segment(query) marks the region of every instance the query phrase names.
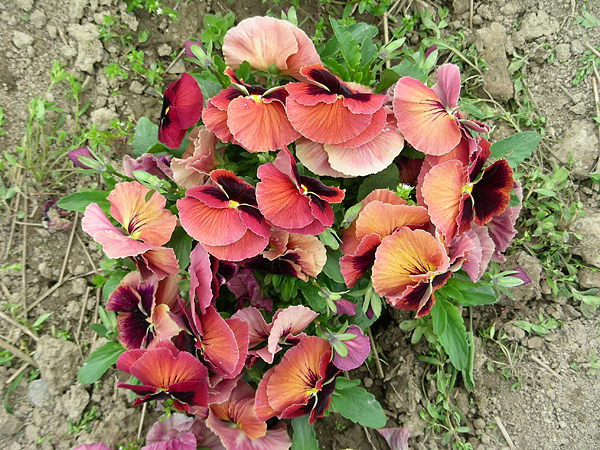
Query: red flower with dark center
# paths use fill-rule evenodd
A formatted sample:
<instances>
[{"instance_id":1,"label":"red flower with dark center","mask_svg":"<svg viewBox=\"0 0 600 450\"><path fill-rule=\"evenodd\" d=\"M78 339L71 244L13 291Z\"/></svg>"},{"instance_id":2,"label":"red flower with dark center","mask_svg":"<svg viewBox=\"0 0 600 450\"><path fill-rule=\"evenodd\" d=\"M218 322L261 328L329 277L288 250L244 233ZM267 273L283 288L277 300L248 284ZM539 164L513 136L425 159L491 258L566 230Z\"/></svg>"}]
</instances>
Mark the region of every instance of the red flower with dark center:
<instances>
[{"instance_id":1,"label":"red flower with dark center","mask_svg":"<svg viewBox=\"0 0 600 450\"><path fill-rule=\"evenodd\" d=\"M286 101L287 113L290 121L296 130L310 140L326 144L341 144L352 140L352 147L357 147L369 141L381 131L385 123L385 114L377 113L382 109L386 96L364 92L354 89L330 73L319 64L302 67L300 73L309 79L311 83L289 83L285 87L289 95ZM371 125L373 121L373 130L365 132ZM356 139L360 134L363 139Z\"/></svg>"},{"instance_id":2,"label":"red flower with dark center","mask_svg":"<svg viewBox=\"0 0 600 450\"><path fill-rule=\"evenodd\" d=\"M164 93L158 132L158 140L170 148L178 148L184 137L187 129L194 125L198 122L202 115L203 101L202 93L195 79L187 73L183 73L181 78L169 84Z\"/></svg>"},{"instance_id":3,"label":"red flower with dark center","mask_svg":"<svg viewBox=\"0 0 600 450\"><path fill-rule=\"evenodd\" d=\"M173 399L173 406L179 411L194 413L195 411L205 409L208 405L208 390L207 385L208 371L204 365L189 353L179 351L171 342L159 342L154 348L143 350L130 350L122 353L116 361L116 365L118 369L135 377L140 381L141 385L134 385L118 382L117 386L131 390L139 396L134 402L134 406L152 400L163 400L169 398Z\"/></svg>"},{"instance_id":4,"label":"red flower with dark center","mask_svg":"<svg viewBox=\"0 0 600 450\"><path fill-rule=\"evenodd\" d=\"M199 241L207 252L219 259L231 261L238 261L255 256L266 247L270 234L270 228L258 208L254 187L234 175L234 173L226 170L214 170L210 177L214 185L199 186L187 190L184 198L177 201L177 205L182 226L190 236Z\"/></svg>"},{"instance_id":5,"label":"red flower with dark center","mask_svg":"<svg viewBox=\"0 0 600 450\"><path fill-rule=\"evenodd\" d=\"M261 181L257 184L256 195L259 209L266 219L277 228L293 233L318 235L333 224L333 212L329 203L340 203L344 197L344 191L334 187L327 186L315 178L299 175L296 164L291 154L287 149L282 149L273 163L264 164L258 168L257 174Z\"/></svg>"}]
</instances>

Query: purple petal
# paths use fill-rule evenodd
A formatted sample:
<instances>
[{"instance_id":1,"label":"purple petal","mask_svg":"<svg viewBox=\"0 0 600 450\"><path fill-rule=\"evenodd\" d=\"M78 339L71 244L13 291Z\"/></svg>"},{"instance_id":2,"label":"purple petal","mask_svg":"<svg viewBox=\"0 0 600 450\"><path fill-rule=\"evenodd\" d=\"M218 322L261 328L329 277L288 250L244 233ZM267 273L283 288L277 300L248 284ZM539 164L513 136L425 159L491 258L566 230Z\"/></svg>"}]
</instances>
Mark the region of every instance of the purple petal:
<instances>
[{"instance_id":1,"label":"purple petal","mask_svg":"<svg viewBox=\"0 0 600 450\"><path fill-rule=\"evenodd\" d=\"M408 440L410 436L410 429L406 428L402 428L385 428L377 430L386 441L388 444L391 450L408 450Z\"/></svg>"},{"instance_id":2,"label":"purple petal","mask_svg":"<svg viewBox=\"0 0 600 450\"><path fill-rule=\"evenodd\" d=\"M89 158L93 158L90 152L88 147L81 147L76 149L75 149L68 152L68 157L72 162L76 166L85 169L91 169L91 167L85 165L78 160L78 156L84 156Z\"/></svg>"},{"instance_id":3,"label":"purple petal","mask_svg":"<svg viewBox=\"0 0 600 450\"><path fill-rule=\"evenodd\" d=\"M343 341L343 344L348 348L348 353L346 357L341 357L335 350L332 361L337 368L344 370L351 370L360 366L366 359L370 352L370 342L368 336L365 336L360 328L356 325L352 325L344 332L347 333L354 334L356 337L352 339Z\"/></svg>"}]
</instances>

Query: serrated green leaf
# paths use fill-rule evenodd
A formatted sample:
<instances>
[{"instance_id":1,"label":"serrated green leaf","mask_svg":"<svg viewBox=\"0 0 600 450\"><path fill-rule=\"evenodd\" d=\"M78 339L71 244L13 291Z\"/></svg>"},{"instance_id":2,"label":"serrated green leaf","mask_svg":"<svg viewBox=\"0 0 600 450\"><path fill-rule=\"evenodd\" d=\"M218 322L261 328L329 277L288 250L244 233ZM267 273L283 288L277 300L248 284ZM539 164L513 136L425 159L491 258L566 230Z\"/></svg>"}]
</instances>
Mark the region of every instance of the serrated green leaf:
<instances>
[{"instance_id":1,"label":"serrated green leaf","mask_svg":"<svg viewBox=\"0 0 600 450\"><path fill-rule=\"evenodd\" d=\"M108 214L110 207L110 203L106 199L109 193L105 191L92 191L88 192L80 192L72 194L62 198L57 202L57 206L62 209L70 211L75 211L84 212L87 206L92 203L97 203L104 212Z\"/></svg>"},{"instance_id":2,"label":"serrated green leaf","mask_svg":"<svg viewBox=\"0 0 600 450\"><path fill-rule=\"evenodd\" d=\"M346 32L342 32L338 35L336 35L341 47L342 57L343 55L344 60L351 70L356 68L360 62L361 56L361 51L357 43L347 31Z\"/></svg>"},{"instance_id":3,"label":"serrated green leaf","mask_svg":"<svg viewBox=\"0 0 600 450\"><path fill-rule=\"evenodd\" d=\"M85 361L78 373L78 381L82 384L90 384L96 381L115 363L121 353L125 352L125 348L119 343L111 342L107 342L107 343L95 350Z\"/></svg>"},{"instance_id":4,"label":"serrated green leaf","mask_svg":"<svg viewBox=\"0 0 600 450\"><path fill-rule=\"evenodd\" d=\"M133 154L138 157L147 152L154 146L159 143L158 138L158 126L146 117L141 117L137 123L132 144L133 150Z\"/></svg>"},{"instance_id":5,"label":"serrated green leaf","mask_svg":"<svg viewBox=\"0 0 600 450\"><path fill-rule=\"evenodd\" d=\"M294 430L293 436L291 450L319 450L319 444L313 426L308 424L308 414L303 416L294 418L290 421Z\"/></svg>"},{"instance_id":6,"label":"serrated green leaf","mask_svg":"<svg viewBox=\"0 0 600 450\"><path fill-rule=\"evenodd\" d=\"M394 192L399 183L399 168L394 164L392 164L379 173L368 176L359 187L357 200L362 201L368 194L377 189L388 189Z\"/></svg>"},{"instance_id":7,"label":"serrated green leaf","mask_svg":"<svg viewBox=\"0 0 600 450\"><path fill-rule=\"evenodd\" d=\"M385 426L386 420L386 416L381 406L374 396L359 386L345 387L338 391L336 382L336 389L331 398L330 407L344 417L362 426L373 428L381 428Z\"/></svg>"},{"instance_id":8,"label":"serrated green leaf","mask_svg":"<svg viewBox=\"0 0 600 450\"><path fill-rule=\"evenodd\" d=\"M511 168L515 169L520 164L530 157L537 147L541 138L537 132L533 131L525 131L513 135L495 143L490 146L491 156L496 159L505 158Z\"/></svg>"}]
</instances>

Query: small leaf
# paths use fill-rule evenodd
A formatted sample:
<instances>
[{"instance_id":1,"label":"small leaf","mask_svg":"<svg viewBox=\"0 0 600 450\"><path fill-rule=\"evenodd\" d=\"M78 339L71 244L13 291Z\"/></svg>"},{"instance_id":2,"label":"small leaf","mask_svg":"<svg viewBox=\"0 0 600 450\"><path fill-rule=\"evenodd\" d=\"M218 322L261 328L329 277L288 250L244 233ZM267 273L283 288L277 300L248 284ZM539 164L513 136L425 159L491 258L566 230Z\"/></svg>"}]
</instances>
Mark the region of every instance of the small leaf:
<instances>
[{"instance_id":1,"label":"small leaf","mask_svg":"<svg viewBox=\"0 0 600 450\"><path fill-rule=\"evenodd\" d=\"M125 352L125 348L119 343L111 342L107 342L107 343L95 350L85 361L78 374L78 381L82 384L91 384L98 380L116 361L121 353Z\"/></svg>"},{"instance_id":2,"label":"small leaf","mask_svg":"<svg viewBox=\"0 0 600 450\"><path fill-rule=\"evenodd\" d=\"M336 411L344 417L362 426L373 428L382 428L386 422L386 416L381 406L373 395L369 393L363 388L356 386L348 387L348 385L338 387L337 381L342 381L342 378L338 378L336 382L336 389L332 395L330 405L332 409Z\"/></svg>"},{"instance_id":3,"label":"small leaf","mask_svg":"<svg viewBox=\"0 0 600 450\"><path fill-rule=\"evenodd\" d=\"M293 436L291 450L319 450L319 444L313 426L308 424L308 414L303 416L294 418L290 421L294 430Z\"/></svg>"},{"instance_id":4,"label":"small leaf","mask_svg":"<svg viewBox=\"0 0 600 450\"><path fill-rule=\"evenodd\" d=\"M105 191L92 191L88 192L81 192L75 193L61 199L57 202L57 206L62 209L69 211L75 211L84 212L87 206L92 203L97 203L104 212L108 212L110 208L110 203L106 199L109 193Z\"/></svg>"},{"instance_id":5,"label":"small leaf","mask_svg":"<svg viewBox=\"0 0 600 450\"><path fill-rule=\"evenodd\" d=\"M327 254L327 260L325 265L323 271L329 278L336 282L340 283L344 283L344 279L341 273L339 258L342 257L342 252L338 250L334 250L328 249Z\"/></svg>"},{"instance_id":6,"label":"small leaf","mask_svg":"<svg viewBox=\"0 0 600 450\"><path fill-rule=\"evenodd\" d=\"M137 123L132 143L133 149L133 154L138 157L147 152L158 143L159 145L158 136L158 125L155 124L146 117L141 117Z\"/></svg>"},{"instance_id":7,"label":"small leaf","mask_svg":"<svg viewBox=\"0 0 600 450\"><path fill-rule=\"evenodd\" d=\"M513 135L495 143L490 146L491 156L497 159L504 157L511 168L515 169L520 164L532 155L539 143L541 138L537 132L531 131L525 131Z\"/></svg>"},{"instance_id":8,"label":"small leaf","mask_svg":"<svg viewBox=\"0 0 600 450\"><path fill-rule=\"evenodd\" d=\"M180 268L183 269L187 268L190 262L190 255L192 248L193 238L187 234L182 227L176 227L172 235L170 240L165 246L173 249Z\"/></svg>"},{"instance_id":9,"label":"small leaf","mask_svg":"<svg viewBox=\"0 0 600 450\"><path fill-rule=\"evenodd\" d=\"M377 174L371 175L366 178L358 189L357 201L362 201L368 194L377 189L388 189L394 192L399 183L399 169L395 164L391 164L390 166Z\"/></svg>"},{"instance_id":10,"label":"small leaf","mask_svg":"<svg viewBox=\"0 0 600 450\"><path fill-rule=\"evenodd\" d=\"M445 310L447 315L447 321L444 333L437 337L448 355L451 362L457 370L463 370L467 367L469 355L469 350L466 331L462 317L457 307L445 300L441 298L437 300Z\"/></svg>"}]
</instances>

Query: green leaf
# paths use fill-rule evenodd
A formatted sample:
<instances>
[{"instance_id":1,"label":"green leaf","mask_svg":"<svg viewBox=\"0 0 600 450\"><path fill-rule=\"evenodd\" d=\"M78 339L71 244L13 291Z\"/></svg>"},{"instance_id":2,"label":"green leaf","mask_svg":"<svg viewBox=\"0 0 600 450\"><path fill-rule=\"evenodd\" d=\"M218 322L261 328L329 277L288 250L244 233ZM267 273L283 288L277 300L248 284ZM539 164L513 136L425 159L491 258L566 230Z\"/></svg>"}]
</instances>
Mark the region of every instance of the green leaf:
<instances>
[{"instance_id":1,"label":"green leaf","mask_svg":"<svg viewBox=\"0 0 600 450\"><path fill-rule=\"evenodd\" d=\"M461 290L462 298L459 302L458 300L457 303L463 306L467 306L488 305L496 303L498 299L492 286L480 285L475 285L474 287L465 290Z\"/></svg>"},{"instance_id":2,"label":"green leaf","mask_svg":"<svg viewBox=\"0 0 600 450\"><path fill-rule=\"evenodd\" d=\"M26 371L23 371L19 373L19 374L13 381L8 389L4 398L4 405L6 412L12 415L13 411L8 402L8 398L10 394L14 391L19 384L25 372Z\"/></svg>"},{"instance_id":3,"label":"green leaf","mask_svg":"<svg viewBox=\"0 0 600 450\"><path fill-rule=\"evenodd\" d=\"M339 239L337 235L333 229L328 228L324 231L318 235L319 240L326 246L334 250L339 250Z\"/></svg>"},{"instance_id":4,"label":"green leaf","mask_svg":"<svg viewBox=\"0 0 600 450\"><path fill-rule=\"evenodd\" d=\"M362 426L373 428L381 428L385 426L386 420L386 416L381 406L374 396L361 387L348 385L343 378L336 379L336 389L332 395L331 400L330 407L344 417ZM340 381L342 386L337 387Z\"/></svg>"},{"instance_id":5,"label":"green leaf","mask_svg":"<svg viewBox=\"0 0 600 450\"><path fill-rule=\"evenodd\" d=\"M360 62L361 56L361 51L357 43L347 31L336 35L341 47L342 55L349 68L354 69L357 67Z\"/></svg>"},{"instance_id":6,"label":"green leaf","mask_svg":"<svg viewBox=\"0 0 600 450\"><path fill-rule=\"evenodd\" d=\"M178 261L180 269L185 270L188 266L190 262L190 255L192 248L193 238L187 234L182 227L176 227L169 242L165 245L168 247L173 249L175 253L175 256Z\"/></svg>"},{"instance_id":7,"label":"green leaf","mask_svg":"<svg viewBox=\"0 0 600 450\"><path fill-rule=\"evenodd\" d=\"M92 323L91 325L90 323L90 328L95 332L102 337L106 338L107 334L108 334L108 330L104 325L97 323Z\"/></svg>"},{"instance_id":8,"label":"green leaf","mask_svg":"<svg viewBox=\"0 0 600 450\"><path fill-rule=\"evenodd\" d=\"M469 350L466 331L462 317L457 307L445 300L440 298L435 301L440 303L440 306L444 308L447 315L447 322L443 334L437 336L444 349L448 355L451 362L457 370L464 370L467 366L469 358Z\"/></svg>"},{"instance_id":9,"label":"green leaf","mask_svg":"<svg viewBox=\"0 0 600 450\"><path fill-rule=\"evenodd\" d=\"M447 315L446 310L440 301L436 301L430 311L432 319L434 331L436 335L441 336L444 332L446 328L447 320Z\"/></svg>"},{"instance_id":10,"label":"green leaf","mask_svg":"<svg viewBox=\"0 0 600 450\"><path fill-rule=\"evenodd\" d=\"M595 183L600 185L600 172L589 173L589 178Z\"/></svg>"},{"instance_id":11,"label":"green leaf","mask_svg":"<svg viewBox=\"0 0 600 450\"><path fill-rule=\"evenodd\" d=\"M298 287L311 308L312 309L317 312L323 312L326 308L326 303L324 298L320 295L320 291L318 287L309 282L307 283L299 283Z\"/></svg>"},{"instance_id":12,"label":"green leaf","mask_svg":"<svg viewBox=\"0 0 600 450\"><path fill-rule=\"evenodd\" d=\"M107 299L110 294L118 285L128 272L122 271L114 271L105 283L103 287L102 293L104 298Z\"/></svg>"},{"instance_id":13,"label":"green leaf","mask_svg":"<svg viewBox=\"0 0 600 450\"><path fill-rule=\"evenodd\" d=\"M395 72L401 77L409 76L418 80L423 83L427 82L428 78L427 74L419 67L408 59L404 59L400 64L390 68Z\"/></svg>"},{"instance_id":14,"label":"green leaf","mask_svg":"<svg viewBox=\"0 0 600 450\"><path fill-rule=\"evenodd\" d=\"M504 157L511 168L515 169L520 164L532 155L539 143L541 138L537 132L533 131L525 131L513 135L495 143L490 146L491 156L497 159Z\"/></svg>"},{"instance_id":15,"label":"green leaf","mask_svg":"<svg viewBox=\"0 0 600 450\"><path fill-rule=\"evenodd\" d=\"M116 361L120 354L124 352L125 348L119 343L111 342L107 342L107 343L95 350L85 361L78 374L78 381L82 384L91 384L98 380Z\"/></svg>"},{"instance_id":16,"label":"green leaf","mask_svg":"<svg viewBox=\"0 0 600 450\"><path fill-rule=\"evenodd\" d=\"M133 154L138 157L147 152L158 143L159 145L158 136L158 125L155 124L146 117L141 117L137 123L132 143L133 149Z\"/></svg>"},{"instance_id":17,"label":"green leaf","mask_svg":"<svg viewBox=\"0 0 600 450\"><path fill-rule=\"evenodd\" d=\"M377 53L377 46L373 42L371 38L365 37L362 43L361 48L361 64L366 65L370 64L375 57Z\"/></svg>"},{"instance_id":18,"label":"green leaf","mask_svg":"<svg viewBox=\"0 0 600 450\"><path fill-rule=\"evenodd\" d=\"M323 272L332 280L339 283L344 283L344 279L341 273L340 265L339 260L343 255L340 250L335 250L327 249L327 260L323 269Z\"/></svg>"},{"instance_id":19,"label":"green leaf","mask_svg":"<svg viewBox=\"0 0 600 450\"><path fill-rule=\"evenodd\" d=\"M57 206L62 209L70 211L75 211L84 212L87 206L92 203L97 203L104 212L108 213L110 208L110 203L106 199L109 193L105 191L92 191L88 192L80 192L72 194L62 198L57 202Z\"/></svg>"},{"instance_id":20,"label":"green leaf","mask_svg":"<svg viewBox=\"0 0 600 450\"><path fill-rule=\"evenodd\" d=\"M319 450L319 445L313 426L308 424L308 414L303 416L294 418L290 421L294 430L293 436L291 450Z\"/></svg>"},{"instance_id":21,"label":"green leaf","mask_svg":"<svg viewBox=\"0 0 600 450\"><path fill-rule=\"evenodd\" d=\"M379 32L377 27L362 22L358 23L355 23L348 26L346 31L349 32L353 39L357 42L362 42L366 38L374 38Z\"/></svg>"},{"instance_id":22,"label":"green leaf","mask_svg":"<svg viewBox=\"0 0 600 450\"><path fill-rule=\"evenodd\" d=\"M394 164L392 164L382 171L376 174L368 176L359 187L357 200L362 201L368 194L377 189L388 189L394 192L399 182L399 168Z\"/></svg>"}]
</instances>

